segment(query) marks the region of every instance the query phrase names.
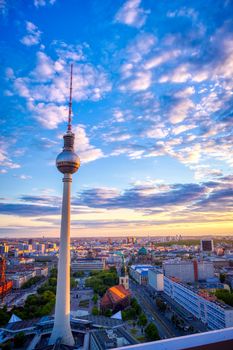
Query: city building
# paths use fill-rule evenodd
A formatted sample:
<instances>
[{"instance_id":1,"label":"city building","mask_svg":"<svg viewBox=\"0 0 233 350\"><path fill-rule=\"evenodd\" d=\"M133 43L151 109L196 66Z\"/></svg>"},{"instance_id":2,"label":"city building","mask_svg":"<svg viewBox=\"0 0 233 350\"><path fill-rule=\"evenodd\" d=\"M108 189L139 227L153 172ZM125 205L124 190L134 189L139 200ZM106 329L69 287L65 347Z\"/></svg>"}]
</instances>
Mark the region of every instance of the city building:
<instances>
[{"instance_id":1,"label":"city building","mask_svg":"<svg viewBox=\"0 0 233 350\"><path fill-rule=\"evenodd\" d=\"M167 277L174 277L178 278L183 282L188 282L192 283L195 281L208 280L206 279L214 277L214 267L213 262L209 261L200 261L194 260L192 261L165 261L163 264L164 275Z\"/></svg>"},{"instance_id":2,"label":"city building","mask_svg":"<svg viewBox=\"0 0 233 350\"><path fill-rule=\"evenodd\" d=\"M149 269L148 272L148 283L154 290L159 292L164 290L164 276L161 270L157 269Z\"/></svg>"},{"instance_id":3,"label":"city building","mask_svg":"<svg viewBox=\"0 0 233 350\"><path fill-rule=\"evenodd\" d=\"M2 298L8 293L11 291L13 284L12 280L7 280L6 277L6 260L4 257L0 257L0 298Z\"/></svg>"},{"instance_id":4,"label":"city building","mask_svg":"<svg viewBox=\"0 0 233 350\"><path fill-rule=\"evenodd\" d=\"M25 273L26 272L18 273L11 275L11 277L13 284L13 288L15 289L19 289L28 281L32 278L36 276L36 272L35 270L33 271L29 271Z\"/></svg>"},{"instance_id":5,"label":"city building","mask_svg":"<svg viewBox=\"0 0 233 350\"><path fill-rule=\"evenodd\" d=\"M2 243L1 245L0 243L0 255L3 256L1 255L6 256L7 256L9 251L9 247L6 243Z\"/></svg>"},{"instance_id":6,"label":"city building","mask_svg":"<svg viewBox=\"0 0 233 350\"><path fill-rule=\"evenodd\" d=\"M173 299L188 311L194 315L198 319L199 319L211 329L219 329L233 326L233 308L223 303L218 301L214 295L210 295L206 290L199 290L192 286L185 284L181 282L176 278L164 277L164 293Z\"/></svg>"},{"instance_id":7,"label":"city building","mask_svg":"<svg viewBox=\"0 0 233 350\"><path fill-rule=\"evenodd\" d=\"M144 285L146 285L148 282L148 272L149 270L154 268L154 266L150 265L131 265L129 271L130 276L138 283Z\"/></svg>"},{"instance_id":8,"label":"city building","mask_svg":"<svg viewBox=\"0 0 233 350\"><path fill-rule=\"evenodd\" d=\"M73 272L80 271L85 271L100 270L104 270L106 267L104 258L100 259L101 258L80 258L71 262L71 268Z\"/></svg>"},{"instance_id":9,"label":"city building","mask_svg":"<svg viewBox=\"0 0 233 350\"><path fill-rule=\"evenodd\" d=\"M132 345L137 344L139 343L128 333L121 327L122 328L117 328L109 330L99 330L91 333L90 340L90 349L93 350L103 350Z\"/></svg>"},{"instance_id":10,"label":"city building","mask_svg":"<svg viewBox=\"0 0 233 350\"><path fill-rule=\"evenodd\" d=\"M201 251L206 252L213 252L214 250L214 244L212 239L202 239L200 242L201 247Z\"/></svg>"},{"instance_id":11,"label":"city building","mask_svg":"<svg viewBox=\"0 0 233 350\"><path fill-rule=\"evenodd\" d=\"M123 285L117 285L108 289L102 298L100 302L100 307L103 313L104 311L110 310L115 313L116 312L120 310L122 310L130 305L130 302L131 294L129 290L125 289Z\"/></svg>"}]
</instances>

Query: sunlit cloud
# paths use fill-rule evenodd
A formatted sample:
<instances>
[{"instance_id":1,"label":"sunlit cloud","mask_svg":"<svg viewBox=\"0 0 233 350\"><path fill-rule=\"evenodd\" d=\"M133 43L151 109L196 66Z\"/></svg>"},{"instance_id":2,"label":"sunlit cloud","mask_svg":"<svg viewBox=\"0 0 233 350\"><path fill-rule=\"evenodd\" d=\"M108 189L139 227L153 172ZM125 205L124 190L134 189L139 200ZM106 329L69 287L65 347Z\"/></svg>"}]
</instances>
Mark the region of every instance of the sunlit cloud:
<instances>
[{"instance_id":1,"label":"sunlit cloud","mask_svg":"<svg viewBox=\"0 0 233 350\"><path fill-rule=\"evenodd\" d=\"M41 32L36 25L31 22L27 21L26 24L26 30L27 34L20 40L22 44L26 45L27 46L31 46L39 44L40 40Z\"/></svg>"},{"instance_id":2,"label":"sunlit cloud","mask_svg":"<svg viewBox=\"0 0 233 350\"><path fill-rule=\"evenodd\" d=\"M131 26L133 26L139 28L145 23L147 15L149 11L145 11L141 6L140 8L141 0L127 0L119 10L116 15L115 17L115 21L118 22Z\"/></svg>"}]
</instances>

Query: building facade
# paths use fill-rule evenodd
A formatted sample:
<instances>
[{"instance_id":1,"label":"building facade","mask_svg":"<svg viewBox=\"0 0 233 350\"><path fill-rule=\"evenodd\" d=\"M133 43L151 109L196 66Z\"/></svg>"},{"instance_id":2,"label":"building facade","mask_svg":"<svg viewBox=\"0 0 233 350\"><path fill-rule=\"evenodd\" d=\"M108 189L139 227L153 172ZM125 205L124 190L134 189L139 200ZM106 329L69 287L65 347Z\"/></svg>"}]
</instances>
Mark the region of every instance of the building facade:
<instances>
[{"instance_id":1,"label":"building facade","mask_svg":"<svg viewBox=\"0 0 233 350\"><path fill-rule=\"evenodd\" d=\"M203 239L203 241L202 239L200 243L201 245L201 251L206 252L213 252L214 250L214 245L213 240L209 239Z\"/></svg>"},{"instance_id":2,"label":"building facade","mask_svg":"<svg viewBox=\"0 0 233 350\"><path fill-rule=\"evenodd\" d=\"M163 291L164 289L164 276L161 270L155 269L151 269L149 270L148 271L148 284L156 291Z\"/></svg>"},{"instance_id":3,"label":"building facade","mask_svg":"<svg viewBox=\"0 0 233 350\"><path fill-rule=\"evenodd\" d=\"M73 272L81 271L85 271L104 270L106 266L105 263L105 259L100 259L94 258L96 259L89 258L85 258L81 259L82 258L75 260L71 263L71 268Z\"/></svg>"},{"instance_id":4,"label":"building facade","mask_svg":"<svg viewBox=\"0 0 233 350\"><path fill-rule=\"evenodd\" d=\"M195 260L191 261L178 261L164 262L163 265L164 275L167 277L175 277L180 279L180 281L184 282L188 282L192 283L196 281L201 281L206 280L209 278L213 278L214 276L214 266L213 262L209 261L200 261Z\"/></svg>"},{"instance_id":5,"label":"building facade","mask_svg":"<svg viewBox=\"0 0 233 350\"><path fill-rule=\"evenodd\" d=\"M129 270L129 273L132 278L138 283L141 285L147 285L148 283L148 271L154 268L154 266L150 265L132 265Z\"/></svg>"},{"instance_id":6,"label":"building facade","mask_svg":"<svg viewBox=\"0 0 233 350\"><path fill-rule=\"evenodd\" d=\"M204 290L197 290L193 287L184 284L178 281L178 279L172 278L164 277L164 292L197 318L199 319L211 329L219 329L233 326L233 308L221 302L217 301L215 297L210 295Z\"/></svg>"}]
</instances>

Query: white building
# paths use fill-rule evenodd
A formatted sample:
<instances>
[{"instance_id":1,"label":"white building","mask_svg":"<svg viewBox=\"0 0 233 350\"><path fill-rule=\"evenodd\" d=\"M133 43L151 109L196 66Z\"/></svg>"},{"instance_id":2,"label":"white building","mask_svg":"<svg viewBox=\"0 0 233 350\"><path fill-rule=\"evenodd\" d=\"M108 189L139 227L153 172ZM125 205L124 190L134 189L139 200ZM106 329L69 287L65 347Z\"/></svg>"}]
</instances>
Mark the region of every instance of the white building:
<instances>
[{"instance_id":1,"label":"white building","mask_svg":"<svg viewBox=\"0 0 233 350\"><path fill-rule=\"evenodd\" d=\"M209 295L206 291L199 291L193 287L185 285L174 278L170 278L164 277L164 292L191 313L198 319L200 319L203 323L207 324L210 329L219 329L233 326L233 308L225 304L215 300L214 301L214 297Z\"/></svg>"},{"instance_id":2,"label":"white building","mask_svg":"<svg viewBox=\"0 0 233 350\"><path fill-rule=\"evenodd\" d=\"M191 261L172 261L164 262L163 265L164 275L167 277L175 277L180 279L180 281L185 282L192 282L206 280L210 278L214 277L214 267L213 262L209 261L198 261L195 260Z\"/></svg>"},{"instance_id":3,"label":"white building","mask_svg":"<svg viewBox=\"0 0 233 350\"><path fill-rule=\"evenodd\" d=\"M132 265L129 270L129 273L130 275L135 281L141 285L141 284L146 285L148 282L148 271L155 268L151 265Z\"/></svg>"},{"instance_id":4,"label":"white building","mask_svg":"<svg viewBox=\"0 0 233 350\"><path fill-rule=\"evenodd\" d=\"M157 291L163 291L164 289L164 276L161 270L156 269L152 269L148 271L148 283L151 287Z\"/></svg>"},{"instance_id":5,"label":"white building","mask_svg":"<svg viewBox=\"0 0 233 350\"><path fill-rule=\"evenodd\" d=\"M71 268L73 272L80 271L104 270L106 266L105 265L105 259L101 259L83 258L84 259L79 259L72 261L71 266Z\"/></svg>"},{"instance_id":6,"label":"white building","mask_svg":"<svg viewBox=\"0 0 233 350\"><path fill-rule=\"evenodd\" d=\"M36 276L36 270L28 272L26 274L24 273L17 273L13 275L9 276L9 277L13 282L13 288L16 289L20 289L23 285L25 283L32 278Z\"/></svg>"},{"instance_id":7,"label":"white building","mask_svg":"<svg viewBox=\"0 0 233 350\"><path fill-rule=\"evenodd\" d=\"M48 268L47 266L45 267L37 267L35 268L36 274L36 276L40 276L47 277L48 275Z\"/></svg>"}]
</instances>

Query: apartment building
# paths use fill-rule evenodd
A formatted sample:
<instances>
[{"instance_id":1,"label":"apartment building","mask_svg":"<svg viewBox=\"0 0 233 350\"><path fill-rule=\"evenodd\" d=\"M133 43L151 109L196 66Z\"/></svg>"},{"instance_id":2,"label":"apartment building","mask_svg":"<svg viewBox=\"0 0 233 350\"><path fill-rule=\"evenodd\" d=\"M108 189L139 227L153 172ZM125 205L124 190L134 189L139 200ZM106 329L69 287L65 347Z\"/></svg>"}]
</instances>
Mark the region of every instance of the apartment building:
<instances>
[{"instance_id":1,"label":"apartment building","mask_svg":"<svg viewBox=\"0 0 233 350\"><path fill-rule=\"evenodd\" d=\"M214 295L210 295L206 290L199 290L192 286L186 285L181 282L175 278L164 277L164 292L191 313L198 319L200 319L203 323L207 324L210 329L219 329L233 326L233 308L223 303L218 301Z\"/></svg>"}]
</instances>

